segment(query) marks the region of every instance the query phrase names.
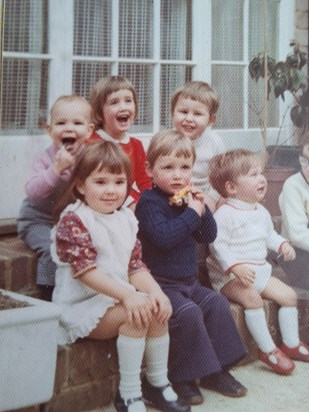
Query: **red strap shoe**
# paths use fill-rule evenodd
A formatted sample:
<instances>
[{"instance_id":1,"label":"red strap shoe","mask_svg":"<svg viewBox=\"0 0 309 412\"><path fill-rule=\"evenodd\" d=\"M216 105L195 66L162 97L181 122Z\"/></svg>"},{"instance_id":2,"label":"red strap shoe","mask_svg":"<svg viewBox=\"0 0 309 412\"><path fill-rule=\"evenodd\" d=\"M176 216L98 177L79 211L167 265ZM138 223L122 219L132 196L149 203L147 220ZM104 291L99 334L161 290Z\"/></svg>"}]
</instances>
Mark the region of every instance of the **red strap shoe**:
<instances>
[{"instance_id":1,"label":"red strap shoe","mask_svg":"<svg viewBox=\"0 0 309 412\"><path fill-rule=\"evenodd\" d=\"M302 342L301 341L297 347L291 348L287 346L283 343L280 348L285 354L287 356L291 359L305 362L309 362L309 346Z\"/></svg>"},{"instance_id":2,"label":"red strap shoe","mask_svg":"<svg viewBox=\"0 0 309 412\"><path fill-rule=\"evenodd\" d=\"M263 352L260 350L258 350L258 358L272 368L277 374L284 375L290 375L293 371L295 367L295 365L293 361L288 357L280 349L276 347L274 350L268 353Z\"/></svg>"}]
</instances>

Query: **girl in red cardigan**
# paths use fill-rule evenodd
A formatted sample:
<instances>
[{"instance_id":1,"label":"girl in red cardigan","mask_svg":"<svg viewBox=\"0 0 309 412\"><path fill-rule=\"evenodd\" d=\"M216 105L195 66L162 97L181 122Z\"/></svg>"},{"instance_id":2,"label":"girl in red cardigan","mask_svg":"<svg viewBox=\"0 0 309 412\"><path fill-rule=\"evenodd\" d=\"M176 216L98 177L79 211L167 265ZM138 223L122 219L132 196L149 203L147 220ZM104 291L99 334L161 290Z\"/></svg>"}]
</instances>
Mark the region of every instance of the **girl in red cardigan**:
<instances>
[{"instance_id":1,"label":"girl in red cardigan","mask_svg":"<svg viewBox=\"0 0 309 412\"><path fill-rule=\"evenodd\" d=\"M146 155L142 143L137 139L128 135L128 130L136 119L138 112L137 94L131 82L124 78L119 76L107 76L98 81L91 92L90 100L93 110L95 128L95 132L85 143L101 140L100 139L112 141L118 144L130 158L132 167L130 195L126 203L128 205L136 202L139 198L141 192L145 189L151 189L151 181L146 172L145 167Z\"/></svg>"}]
</instances>

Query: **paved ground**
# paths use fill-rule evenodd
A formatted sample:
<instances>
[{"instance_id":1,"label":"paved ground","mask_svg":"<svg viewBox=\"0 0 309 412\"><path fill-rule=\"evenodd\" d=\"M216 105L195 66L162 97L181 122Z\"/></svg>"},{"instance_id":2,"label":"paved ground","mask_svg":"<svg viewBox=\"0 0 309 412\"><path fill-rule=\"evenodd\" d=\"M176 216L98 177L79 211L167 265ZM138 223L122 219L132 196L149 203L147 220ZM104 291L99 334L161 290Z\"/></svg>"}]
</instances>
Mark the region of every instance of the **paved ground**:
<instances>
[{"instance_id":1,"label":"paved ground","mask_svg":"<svg viewBox=\"0 0 309 412\"><path fill-rule=\"evenodd\" d=\"M292 376L280 376L275 374L268 370L267 366L264 367L262 363L258 361L249 365L235 369L232 374L248 387L248 392L246 397L237 399L228 398L206 390L202 391L205 399L204 403L199 406L192 407L192 412L273 412L309 412L309 364L297 362L297 366ZM99 410L106 412L115 412L114 408L112 406ZM154 409L149 409L149 412L154 412ZM100 412L98 410L90 412Z\"/></svg>"}]
</instances>

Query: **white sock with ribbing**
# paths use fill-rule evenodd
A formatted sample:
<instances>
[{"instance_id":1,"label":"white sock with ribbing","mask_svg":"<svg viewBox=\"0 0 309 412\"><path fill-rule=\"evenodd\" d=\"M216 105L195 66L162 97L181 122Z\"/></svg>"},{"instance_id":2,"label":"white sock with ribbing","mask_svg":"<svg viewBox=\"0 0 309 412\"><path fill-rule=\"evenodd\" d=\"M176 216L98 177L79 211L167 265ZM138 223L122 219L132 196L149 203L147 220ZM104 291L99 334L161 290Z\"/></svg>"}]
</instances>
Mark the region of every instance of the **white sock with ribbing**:
<instances>
[{"instance_id":1,"label":"white sock with ribbing","mask_svg":"<svg viewBox=\"0 0 309 412\"><path fill-rule=\"evenodd\" d=\"M168 383L169 383L167 375L168 367L169 337L170 335L166 334L158 337L146 338L145 354L146 368L146 377L148 381L152 386L157 387L162 387ZM173 391L172 387L167 387L163 392L164 398L168 401L177 401L177 394Z\"/></svg>"},{"instance_id":2,"label":"white sock with ribbing","mask_svg":"<svg viewBox=\"0 0 309 412\"><path fill-rule=\"evenodd\" d=\"M261 351L268 353L272 351L276 346L270 334L267 323L265 313L263 308L256 309L247 309L244 311L245 315L245 320L248 328L250 332L258 346Z\"/></svg>"},{"instance_id":3,"label":"white sock with ribbing","mask_svg":"<svg viewBox=\"0 0 309 412\"><path fill-rule=\"evenodd\" d=\"M298 311L296 307L280 307L278 314L278 318L280 330L283 342L287 346L291 348L298 346L299 342L298 315Z\"/></svg>"},{"instance_id":4,"label":"white sock with ribbing","mask_svg":"<svg viewBox=\"0 0 309 412\"><path fill-rule=\"evenodd\" d=\"M122 335L119 335L117 341L117 346L120 378L119 389L121 398L125 400L141 397L142 396L140 375L142 362L145 348L145 338L134 338ZM143 401L131 403L128 408L130 412L146 412L146 408Z\"/></svg>"}]
</instances>

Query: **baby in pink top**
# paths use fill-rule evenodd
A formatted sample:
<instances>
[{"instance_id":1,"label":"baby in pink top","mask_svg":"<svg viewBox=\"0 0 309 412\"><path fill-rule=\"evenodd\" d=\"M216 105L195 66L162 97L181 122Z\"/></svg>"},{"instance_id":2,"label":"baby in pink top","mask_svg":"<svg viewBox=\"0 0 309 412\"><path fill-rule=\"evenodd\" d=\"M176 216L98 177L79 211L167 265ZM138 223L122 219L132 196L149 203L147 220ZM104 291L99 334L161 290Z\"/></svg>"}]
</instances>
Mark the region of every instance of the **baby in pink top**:
<instances>
[{"instance_id":1,"label":"baby in pink top","mask_svg":"<svg viewBox=\"0 0 309 412\"><path fill-rule=\"evenodd\" d=\"M22 204L17 222L17 230L19 235L31 249L35 251L38 257L37 272L37 284L42 287L42 297L50 301L52 289L54 285L55 265L50 256L50 233L52 226L52 216L54 205L58 198L64 182L68 180L75 162L76 155L82 150L84 140L92 134L93 126L91 122L92 112L90 104L83 97L76 95L60 96L53 105L50 111L50 123L46 128L53 142L49 147L34 160L30 174L25 185L25 189L27 197Z\"/></svg>"}]
</instances>

